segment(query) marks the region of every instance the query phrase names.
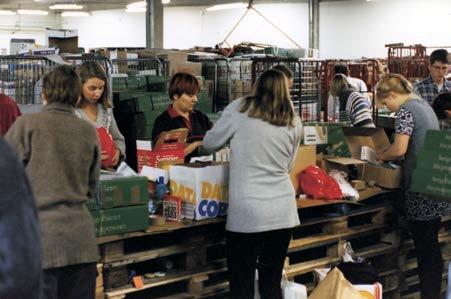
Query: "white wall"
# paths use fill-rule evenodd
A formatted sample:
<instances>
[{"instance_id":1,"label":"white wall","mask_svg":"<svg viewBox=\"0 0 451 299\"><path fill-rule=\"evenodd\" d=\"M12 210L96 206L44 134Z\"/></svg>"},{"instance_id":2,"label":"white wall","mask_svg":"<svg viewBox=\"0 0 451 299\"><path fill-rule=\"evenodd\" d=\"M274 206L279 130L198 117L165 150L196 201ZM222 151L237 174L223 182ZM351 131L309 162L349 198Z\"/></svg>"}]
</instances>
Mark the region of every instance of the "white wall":
<instances>
[{"instance_id":1,"label":"white wall","mask_svg":"<svg viewBox=\"0 0 451 299\"><path fill-rule=\"evenodd\" d=\"M62 29L78 29L79 39L79 47L89 48L104 47L145 47L146 43L146 38L145 17L144 13L125 13L124 10L111 10L107 11L93 11L89 17L81 17L61 18Z\"/></svg>"},{"instance_id":2,"label":"white wall","mask_svg":"<svg viewBox=\"0 0 451 299\"><path fill-rule=\"evenodd\" d=\"M0 16L0 52L6 49L6 54L9 54L10 46L10 41L12 38L29 39L35 39L36 43L40 45L47 45L45 29L47 27L54 28L58 25L54 14L50 14L47 16L25 16L21 15L9 16Z\"/></svg>"},{"instance_id":3,"label":"white wall","mask_svg":"<svg viewBox=\"0 0 451 299\"><path fill-rule=\"evenodd\" d=\"M196 7L192 8L182 7L170 7L164 9L164 46L167 48L188 48L194 46L213 46L223 40L246 11L244 8L209 12L204 9L207 7ZM265 5L255 5L256 9L297 43L303 47L308 47L308 8L307 4L269 4ZM234 45L243 41L273 44L282 47L286 47L295 48L296 46L274 27L267 22L254 11L251 10L234 31L227 40L230 45Z\"/></svg>"},{"instance_id":4,"label":"white wall","mask_svg":"<svg viewBox=\"0 0 451 299\"><path fill-rule=\"evenodd\" d=\"M370 2L358 0L340 2L321 2L320 7L320 54L322 58L359 58L363 56L370 57L387 57L387 50L384 45L390 43L403 42L406 46L420 43L426 46L451 46L451 0L377 0Z\"/></svg>"}]
</instances>

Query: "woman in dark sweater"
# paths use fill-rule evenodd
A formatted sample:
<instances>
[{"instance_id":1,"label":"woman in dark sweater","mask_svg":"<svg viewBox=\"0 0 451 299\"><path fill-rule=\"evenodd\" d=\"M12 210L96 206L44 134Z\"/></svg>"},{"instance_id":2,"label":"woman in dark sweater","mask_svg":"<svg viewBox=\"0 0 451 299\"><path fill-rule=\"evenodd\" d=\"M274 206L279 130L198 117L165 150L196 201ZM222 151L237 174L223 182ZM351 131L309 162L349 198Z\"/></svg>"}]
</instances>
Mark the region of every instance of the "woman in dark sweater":
<instances>
[{"instance_id":1,"label":"woman in dark sweater","mask_svg":"<svg viewBox=\"0 0 451 299\"><path fill-rule=\"evenodd\" d=\"M44 270L43 299L55 299L59 298L70 299L95 298L96 262L98 260L93 221L85 203L89 197L94 196L100 170L100 152L96 130L91 124L75 115L74 108L80 97L81 83L75 71L70 66L59 66L43 78L43 112L26 115L19 118L9 130L5 138L18 152L20 159L24 164L35 196L41 228L42 260Z\"/></svg>"},{"instance_id":2,"label":"woman in dark sweater","mask_svg":"<svg viewBox=\"0 0 451 299\"><path fill-rule=\"evenodd\" d=\"M417 255L421 295L421 299L435 299L440 298L440 293L443 264L440 246L438 242L438 232L440 228L441 217L447 214L449 207L447 203L426 195L411 191L411 185L412 175L418 153L422 150L427 130L439 130L438 120L433 110L428 103L413 93L412 84L399 74L391 74L383 77L379 82L376 89L378 105L386 106L389 110L396 112L395 139L393 144L379 155L380 159L386 161L403 159L403 186L406 214L408 225L415 247Z\"/></svg>"},{"instance_id":3,"label":"woman in dark sweater","mask_svg":"<svg viewBox=\"0 0 451 299\"><path fill-rule=\"evenodd\" d=\"M187 141L187 145L185 149L185 161L188 163L191 157L195 157L200 155L198 148L202 143L205 134L212 127L212 123L206 115L193 108L197 102L197 94L199 93L200 87L198 79L192 75L187 73L176 73L171 80L169 88L169 97L173 100L172 104L168 106L167 110L158 116L154 123L152 134L152 141L154 145L162 132L176 129L185 128L189 130Z\"/></svg>"}]
</instances>

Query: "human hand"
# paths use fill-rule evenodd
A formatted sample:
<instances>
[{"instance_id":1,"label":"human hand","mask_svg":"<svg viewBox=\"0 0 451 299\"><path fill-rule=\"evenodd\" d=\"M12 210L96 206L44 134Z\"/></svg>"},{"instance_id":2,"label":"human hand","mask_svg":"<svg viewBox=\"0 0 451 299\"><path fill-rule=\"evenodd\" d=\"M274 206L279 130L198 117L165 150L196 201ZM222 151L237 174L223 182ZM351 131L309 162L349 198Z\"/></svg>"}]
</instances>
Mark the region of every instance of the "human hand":
<instances>
[{"instance_id":1,"label":"human hand","mask_svg":"<svg viewBox=\"0 0 451 299\"><path fill-rule=\"evenodd\" d=\"M116 151L112 159L112 162L115 167L119 162L120 156L120 152L117 148Z\"/></svg>"},{"instance_id":2,"label":"human hand","mask_svg":"<svg viewBox=\"0 0 451 299\"><path fill-rule=\"evenodd\" d=\"M201 145L204 143L201 141L196 141L194 142L189 144L185 147L184 151L184 155L186 156L190 154L195 150Z\"/></svg>"},{"instance_id":3,"label":"human hand","mask_svg":"<svg viewBox=\"0 0 451 299\"><path fill-rule=\"evenodd\" d=\"M107 159L108 159L108 155L107 155L106 151L102 151L101 154L101 160L103 161Z\"/></svg>"}]
</instances>

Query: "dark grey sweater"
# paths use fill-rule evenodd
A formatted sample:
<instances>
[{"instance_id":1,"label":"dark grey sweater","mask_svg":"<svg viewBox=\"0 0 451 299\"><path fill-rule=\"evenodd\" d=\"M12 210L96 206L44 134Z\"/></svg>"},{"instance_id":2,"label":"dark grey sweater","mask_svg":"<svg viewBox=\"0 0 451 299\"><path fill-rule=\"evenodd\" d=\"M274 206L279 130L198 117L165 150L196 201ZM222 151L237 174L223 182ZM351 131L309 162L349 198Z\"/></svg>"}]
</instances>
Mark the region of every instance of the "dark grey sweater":
<instances>
[{"instance_id":1,"label":"dark grey sweater","mask_svg":"<svg viewBox=\"0 0 451 299\"><path fill-rule=\"evenodd\" d=\"M92 125L76 116L72 107L57 103L46 105L42 112L23 116L17 120L8 132L5 138L17 151L26 168L35 197L42 231L43 265L44 269L97 261L97 254L93 222L85 204L89 196L94 194L99 175L100 161L100 155L97 134L95 129Z\"/></svg>"},{"instance_id":2,"label":"dark grey sweater","mask_svg":"<svg viewBox=\"0 0 451 299\"><path fill-rule=\"evenodd\" d=\"M39 226L33 197L30 186L23 167L12 150L0 136L0 258L0 298L22 298L37 299L39 296L39 291L41 279L41 260L40 255L41 251Z\"/></svg>"}]
</instances>

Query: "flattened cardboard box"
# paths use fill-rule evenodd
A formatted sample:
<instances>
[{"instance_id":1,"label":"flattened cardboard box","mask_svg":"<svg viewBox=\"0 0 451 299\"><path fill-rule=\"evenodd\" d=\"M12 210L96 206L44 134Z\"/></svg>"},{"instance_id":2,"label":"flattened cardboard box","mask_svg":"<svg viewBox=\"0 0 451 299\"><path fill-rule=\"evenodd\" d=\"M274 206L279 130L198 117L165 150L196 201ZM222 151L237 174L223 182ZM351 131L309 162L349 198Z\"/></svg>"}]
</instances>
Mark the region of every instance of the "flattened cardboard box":
<instances>
[{"instance_id":1,"label":"flattened cardboard box","mask_svg":"<svg viewBox=\"0 0 451 299\"><path fill-rule=\"evenodd\" d=\"M445 199L449 202L451 201L451 175L443 172L433 171L426 171L418 169L415 169L413 173L411 187L412 191L422 193L439 197Z\"/></svg>"},{"instance_id":2,"label":"flattened cardboard box","mask_svg":"<svg viewBox=\"0 0 451 299\"><path fill-rule=\"evenodd\" d=\"M428 130L426 134L425 143L425 149L429 149L436 150L444 152L450 152L451 150L451 131L444 130L440 131L436 130Z\"/></svg>"},{"instance_id":3,"label":"flattened cardboard box","mask_svg":"<svg viewBox=\"0 0 451 299\"><path fill-rule=\"evenodd\" d=\"M104 210L90 211L94 221L96 237L99 237L124 233L129 232L144 230L149 226L149 218L147 205L137 205L139 206L124 207Z\"/></svg>"},{"instance_id":4,"label":"flattened cardboard box","mask_svg":"<svg viewBox=\"0 0 451 299\"><path fill-rule=\"evenodd\" d=\"M451 151L447 152L445 151L429 150L423 150L418 154L416 165L416 169L419 169L431 171L437 171L446 172L451 175Z\"/></svg>"},{"instance_id":5,"label":"flattened cardboard box","mask_svg":"<svg viewBox=\"0 0 451 299\"><path fill-rule=\"evenodd\" d=\"M117 207L137 205L147 204L148 200L147 181L147 177L141 176L118 177L102 179L102 175L97 188L97 204L99 209L107 209Z\"/></svg>"},{"instance_id":6,"label":"flattened cardboard box","mask_svg":"<svg viewBox=\"0 0 451 299\"><path fill-rule=\"evenodd\" d=\"M293 186L297 195L301 192L300 188L298 178L299 173L303 171L307 167L311 165L316 165L316 145L301 145L298 149L296 157L292 168L290 172L290 176Z\"/></svg>"}]
</instances>

